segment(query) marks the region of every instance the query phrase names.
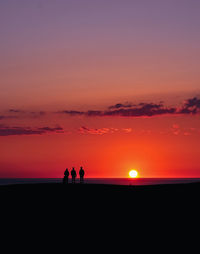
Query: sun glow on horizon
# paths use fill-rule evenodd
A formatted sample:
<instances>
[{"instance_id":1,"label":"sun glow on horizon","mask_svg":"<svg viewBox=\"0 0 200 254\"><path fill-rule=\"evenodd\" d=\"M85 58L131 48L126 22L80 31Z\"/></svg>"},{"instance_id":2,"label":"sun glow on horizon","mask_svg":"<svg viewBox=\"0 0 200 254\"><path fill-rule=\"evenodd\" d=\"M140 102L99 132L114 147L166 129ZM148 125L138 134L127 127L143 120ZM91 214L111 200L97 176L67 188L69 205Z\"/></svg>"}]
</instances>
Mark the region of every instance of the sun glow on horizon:
<instances>
[{"instance_id":1,"label":"sun glow on horizon","mask_svg":"<svg viewBox=\"0 0 200 254\"><path fill-rule=\"evenodd\" d=\"M135 170L130 170L129 173L129 177L132 178L137 178L138 176L138 171L134 169Z\"/></svg>"}]
</instances>

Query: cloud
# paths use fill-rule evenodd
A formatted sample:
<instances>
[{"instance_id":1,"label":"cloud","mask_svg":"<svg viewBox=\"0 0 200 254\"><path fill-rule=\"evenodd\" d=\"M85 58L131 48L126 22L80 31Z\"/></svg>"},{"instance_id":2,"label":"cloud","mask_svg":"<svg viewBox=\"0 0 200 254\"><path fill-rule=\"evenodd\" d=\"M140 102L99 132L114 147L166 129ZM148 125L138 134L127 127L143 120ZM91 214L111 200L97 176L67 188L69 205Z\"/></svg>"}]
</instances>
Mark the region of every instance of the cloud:
<instances>
[{"instance_id":1,"label":"cloud","mask_svg":"<svg viewBox=\"0 0 200 254\"><path fill-rule=\"evenodd\" d=\"M132 128L123 128L122 130L126 133L131 133L133 131Z\"/></svg>"},{"instance_id":2,"label":"cloud","mask_svg":"<svg viewBox=\"0 0 200 254\"><path fill-rule=\"evenodd\" d=\"M0 120L9 119L13 119L14 117L14 119L18 117L15 116L9 116L5 115L7 116L1 115L0 116Z\"/></svg>"},{"instance_id":3,"label":"cloud","mask_svg":"<svg viewBox=\"0 0 200 254\"><path fill-rule=\"evenodd\" d=\"M9 109L8 111L10 114L9 118L15 118L13 117L17 118L28 117L35 118L39 118L47 114L46 113L45 111L28 111L17 109Z\"/></svg>"},{"instance_id":4,"label":"cloud","mask_svg":"<svg viewBox=\"0 0 200 254\"><path fill-rule=\"evenodd\" d=\"M96 110L90 109L86 111L72 110L64 110L55 112L35 111L25 111L18 109L11 109L8 111L11 115L0 115L0 120L12 118L20 118L24 116L34 118L38 118L42 117L48 113L52 113L63 114L71 116L76 116L99 117L133 117L131 118L138 117L149 117L169 115L195 115L200 113L200 99L196 97L192 97L194 98L190 98L183 102L181 106L166 106L162 101L158 103L151 102L149 103L141 102L137 104L129 103L117 103L114 105L109 106L104 110Z\"/></svg>"},{"instance_id":5,"label":"cloud","mask_svg":"<svg viewBox=\"0 0 200 254\"><path fill-rule=\"evenodd\" d=\"M79 128L78 131L79 133L84 134L102 135L105 134L109 133L113 133L119 130L116 128L90 128L83 126Z\"/></svg>"},{"instance_id":6,"label":"cloud","mask_svg":"<svg viewBox=\"0 0 200 254\"><path fill-rule=\"evenodd\" d=\"M197 97L193 97L195 98L189 99L187 100L185 104L186 107L195 107L200 109L200 99L197 98Z\"/></svg>"},{"instance_id":7,"label":"cloud","mask_svg":"<svg viewBox=\"0 0 200 254\"><path fill-rule=\"evenodd\" d=\"M183 106L180 110L180 114L196 114L200 112L200 99L196 98L198 97L193 97L193 98L186 100Z\"/></svg>"},{"instance_id":8,"label":"cloud","mask_svg":"<svg viewBox=\"0 0 200 254\"><path fill-rule=\"evenodd\" d=\"M187 127L181 126L178 124L174 123L170 129L170 133L174 134L175 135L180 135L189 136L194 134L196 134L194 135L199 134L199 129L194 127ZM163 133L165 134L168 132Z\"/></svg>"},{"instance_id":9,"label":"cloud","mask_svg":"<svg viewBox=\"0 0 200 254\"><path fill-rule=\"evenodd\" d=\"M134 104L126 104L118 103L114 105L108 107L108 109L114 109L125 108L129 108L135 106Z\"/></svg>"},{"instance_id":10,"label":"cloud","mask_svg":"<svg viewBox=\"0 0 200 254\"><path fill-rule=\"evenodd\" d=\"M37 116L42 116L46 114L46 112L45 111L33 112L33 111L29 113L36 117Z\"/></svg>"},{"instance_id":11,"label":"cloud","mask_svg":"<svg viewBox=\"0 0 200 254\"><path fill-rule=\"evenodd\" d=\"M109 134L119 132L125 133L129 133L133 132L133 129L131 128L111 128L113 127L109 128L91 128L83 126L78 129L78 131L79 133L84 134L89 134L98 135Z\"/></svg>"},{"instance_id":12,"label":"cloud","mask_svg":"<svg viewBox=\"0 0 200 254\"><path fill-rule=\"evenodd\" d=\"M60 113L72 115L72 116L77 115L84 115L85 113L85 112L70 110L71 111L67 110L63 110L65 111L59 111L55 113Z\"/></svg>"},{"instance_id":13,"label":"cloud","mask_svg":"<svg viewBox=\"0 0 200 254\"><path fill-rule=\"evenodd\" d=\"M0 128L0 136L4 136L21 135L40 135L50 133L64 133L63 128L59 127L52 128L48 127L36 128L35 129L30 127L12 127L1 125Z\"/></svg>"},{"instance_id":14,"label":"cloud","mask_svg":"<svg viewBox=\"0 0 200 254\"><path fill-rule=\"evenodd\" d=\"M12 113L24 113L24 111L16 109L9 109L9 112Z\"/></svg>"},{"instance_id":15,"label":"cloud","mask_svg":"<svg viewBox=\"0 0 200 254\"><path fill-rule=\"evenodd\" d=\"M158 104L148 103L144 103L132 108L125 109L121 109L109 111L105 111L104 114L104 116L117 116L136 117L149 117L159 115L167 114L171 114L175 113L176 109L174 108L166 108L162 106L164 105Z\"/></svg>"},{"instance_id":16,"label":"cloud","mask_svg":"<svg viewBox=\"0 0 200 254\"><path fill-rule=\"evenodd\" d=\"M50 132L62 132L63 130L63 128L61 127L49 128L51 127L41 127L43 128L38 128L39 131Z\"/></svg>"},{"instance_id":17,"label":"cloud","mask_svg":"<svg viewBox=\"0 0 200 254\"><path fill-rule=\"evenodd\" d=\"M177 124L173 124L171 129L173 134L175 135L179 135L181 131L180 126Z\"/></svg>"},{"instance_id":18,"label":"cloud","mask_svg":"<svg viewBox=\"0 0 200 254\"><path fill-rule=\"evenodd\" d=\"M129 109L130 105L125 108L121 108L119 105L119 109L109 110L104 111L90 110L84 112L82 111L67 111L69 110L57 112L75 116L76 115L82 115L91 117L102 116L113 116L132 117L140 117L147 116L149 117L159 115L168 114L172 114L176 112L176 108L166 108L161 104L145 103L141 103L137 106L130 108ZM112 106L108 108L112 108L115 106ZM115 104L118 105L120 104Z\"/></svg>"},{"instance_id":19,"label":"cloud","mask_svg":"<svg viewBox=\"0 0 200 254\"><path fill-rule=\"evenodd\" d=\"M176 107L172 107L166 106L162 102L158 103L146 103L142 102L136 105L136 104L127 103L123 104L124 103L118 103L114 105L110 106L109 106L107 110L97 110L79 111L67 110L56 112L58 113L67 114L73 116L82 115L80 116L97 117L102 117L106 116L115 117L150 117L157 116L166 115L195 114L200 113L200 100L196 97L186 100L180 108Z\"/></svg>"}]
</instances>

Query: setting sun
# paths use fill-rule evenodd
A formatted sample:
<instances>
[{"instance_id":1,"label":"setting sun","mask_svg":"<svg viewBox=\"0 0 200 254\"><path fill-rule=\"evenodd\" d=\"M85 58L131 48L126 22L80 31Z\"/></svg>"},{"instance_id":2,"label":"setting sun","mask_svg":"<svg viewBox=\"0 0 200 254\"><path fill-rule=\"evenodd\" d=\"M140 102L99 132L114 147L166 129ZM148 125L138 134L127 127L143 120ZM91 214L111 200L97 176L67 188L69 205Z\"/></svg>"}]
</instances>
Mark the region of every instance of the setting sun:
<instances>
[{"instance_id":1,"label":"setting sun","mask_svg":"<svg viewBox=\"0 0 200 254\"><path fill-rule=\"evenodd\" d=\"M135 178L139 175L138 174L137 170L130 170L129 173L129 177L134 178Z\"/></svg>"}]
</instances>

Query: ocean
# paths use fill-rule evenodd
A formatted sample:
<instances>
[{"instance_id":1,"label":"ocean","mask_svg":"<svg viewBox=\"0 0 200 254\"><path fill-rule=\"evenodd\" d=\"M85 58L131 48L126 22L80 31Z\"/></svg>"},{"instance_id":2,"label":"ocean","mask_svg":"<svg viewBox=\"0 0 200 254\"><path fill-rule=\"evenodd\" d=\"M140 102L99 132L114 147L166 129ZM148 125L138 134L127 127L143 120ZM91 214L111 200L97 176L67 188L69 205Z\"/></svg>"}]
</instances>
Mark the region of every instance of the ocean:
<instances>
[{"instance_id":1,"label":"ocean","mask_svg":"<svg viewBox=\"0 0 200 254\"><path fill-rule=\"evenodd\" d=\"M127 178L88 178L84 179L84 182L88 184L104 184L125 185L153 185L168 184L187 183L200 182L200 178L133 178L135 179ZM0 185L21 184L26 184L45 183L62 183L62 178L1 178L0 181ZM76 183L79 183L79 179L76 179ZM71 179L69 179L69 183L71 183Z\"/></svg>"}]
</instances>

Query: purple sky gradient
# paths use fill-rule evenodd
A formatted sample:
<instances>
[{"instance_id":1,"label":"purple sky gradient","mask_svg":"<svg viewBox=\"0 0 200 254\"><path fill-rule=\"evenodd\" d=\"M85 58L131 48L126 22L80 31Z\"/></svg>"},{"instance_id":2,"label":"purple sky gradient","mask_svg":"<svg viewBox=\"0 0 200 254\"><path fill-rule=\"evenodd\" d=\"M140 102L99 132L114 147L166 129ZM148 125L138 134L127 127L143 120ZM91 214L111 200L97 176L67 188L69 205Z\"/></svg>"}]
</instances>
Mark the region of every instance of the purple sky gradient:
<instances>
[{"instance_id":1,"label":"purple sky gradient","mask_svg":"<svg viewBox=\"0 0 200 254\"><path fill-rule=\"evenodd\" d=\"M152 0L124 1L113 0L105 1L85 0L77 1L71 0L43 1L20 0L16 1L4 0L0 2L0 26L1 40L0 55L1 93L0 98L1 106L26 105L36 106L40 104L67 104L93 102L98 98L102 100L119 98L121 96L124 100L128 94L137 95L186 91L186 92L199 90L200 74L199 76L200 54L199 48L200 40L200 33L198 32L200 25L199 13L200 9L200 2L195 0L180 0L158 1ZM68 101L66 102L66 94L68 94ZM38 99L38 93L42 98Z\"/></svg>"}]
</instances>

